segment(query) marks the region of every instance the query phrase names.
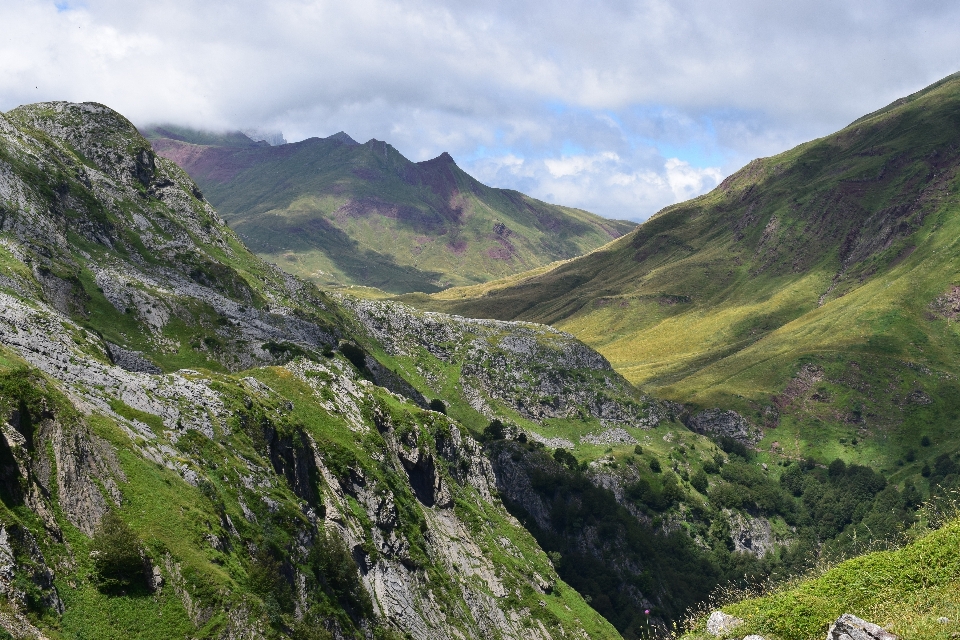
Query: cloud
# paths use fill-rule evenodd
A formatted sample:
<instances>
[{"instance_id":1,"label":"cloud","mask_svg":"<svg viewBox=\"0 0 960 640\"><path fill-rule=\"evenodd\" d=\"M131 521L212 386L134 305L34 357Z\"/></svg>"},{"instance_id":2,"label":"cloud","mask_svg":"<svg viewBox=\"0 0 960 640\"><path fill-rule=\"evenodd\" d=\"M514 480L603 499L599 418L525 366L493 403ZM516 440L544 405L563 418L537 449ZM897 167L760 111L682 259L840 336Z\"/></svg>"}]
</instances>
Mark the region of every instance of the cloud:
<instances>
[{"instance_id":1,"label":"cloud","mask_svg":"<svg viewBox=\"0 0 960 640\"><path fill-rule=\"evenodd\" d=\"M511 173L504 166L490 174L543 193L582 198L598 211L629 211L642 219L663 199L639 191L685 197L713 184L715 169L725 175L755 156L767 155L827 132L960 68L960 41L954 36L960 5L933 1L835 0L777 3L754 0L555 0L551 2L404 0L218 0L101 0L69 1L5 0L0 6L0 110L45 99L96 100L116 108L136 122L171 121L203 127L282 129L289 140L345 130L358 139L383 138L417 161L448 150L466 166L480 166L485 158L522 158L526 173ZM609 199L591 185L603 183L598 168L616 166L623 191L611 190ZM548 167L577 172L556 177Z\"/></svg>"},{"instance_id":2,"label":"cloud","mask_svg":"<svg viewBox=\"0 0 960 640\"><path fill-rule=\"evenodd\" d=\"M611 151L588 155L565 155L560 157L528 160L512 155L485 158L465 167L480 179L523 191L544 201L590 210L608 217L639 220L670 204L691 198L715 187L724 177L719 167L698 168L674 157L650 165L648 160L640 157L626 159ZM650 166L637 169L637 164Z\"/></svg>"}]
</instances>

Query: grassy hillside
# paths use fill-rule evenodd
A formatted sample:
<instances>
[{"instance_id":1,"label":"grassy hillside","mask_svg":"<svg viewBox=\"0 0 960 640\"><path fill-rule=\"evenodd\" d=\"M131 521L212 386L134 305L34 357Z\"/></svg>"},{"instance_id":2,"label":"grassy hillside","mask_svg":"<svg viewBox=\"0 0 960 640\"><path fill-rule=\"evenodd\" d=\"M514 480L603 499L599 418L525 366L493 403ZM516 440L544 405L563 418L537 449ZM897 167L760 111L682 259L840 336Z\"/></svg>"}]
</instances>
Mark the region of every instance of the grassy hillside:
<instances>
[{"instance_id":1,"label":"grassy hillside","mask_svg":"<svg viewBox=\"0 0 960 640\"><path fill-rule=\"evenodd\" d=\"M721 610L746 622L728 637L740 638L749 633L759 634L770 640L818 640L824 637L827 627L843 613L849 613L889 629L903 640L937 640L957 637L960 626L960 600L956 597L960 586L960 549L956 542L960 529L960 520L953 520L938 530L926 534L902 549L872 553L844 562L817 576L781 587L768 594L725 605ZM715 637L705 634L705 615L683 639L702 640Z\"/></svg>"},{"instance_id":2,"label":"grassy hillside","mask_svg":"<svg viewBox=\"0 0 960 640\"><path fill-rule=\"evenodd\" d=\"M0 637L95 638L246 638L260 640L507 638L620 637L616 630L558 577L552 562L497 498L495 478L480 446L452 410L448 417L399 376L365 354L358 341L372 351L378 340L362 333L350 310L319 290L258 259L240 242L181 169L156 154L128 121L102 104L41 103L0 114L0 562ZM606 362L587 347L554 331L530 328L519 343L543 333L590 364ZM605 365L595 383L620 382L630 398L639 395ZM506 346L517 346L506 326L498 334ZM466 404L449 388L448 405ZM450 339L436 348L455 350L461 345Z\"/></svg>"},{"instance_id":3,"label":"grassy hillside","mask_svg":"<svg viewBox=\"0 0 960 640\"><path fill-rule=\"evenodd\" d=\"M206 196L243 239L258 254L290 272L324 285L347 284L374 286L391 292L434 291L450 286L480 283L581 254L633 229L633 223L603 219L586 211L547 204L517 192L486 187L461 170L447 153L427 162L412 163L384 141L371 140L360 145L343 133L280 146L238 142L237 136L206 134L168 127L145 130L158 152L180 164L197 181Z\"/></svg>"},{"instance_id":4,"label":"grassy hillside","mask_svg":"<svg viewBox=\"0 0 960 640\"><path fill-rule=\"evenodd\" d=\"M960 78L952 77L827 136L774 157L755 160L705 196L667 208L633 232L588 255L512 280L405 299L421 306L481 317L516 318L548 323L572 333L603 353L620 373L649 391L695 408L718 406L736 409L766 432L759 448L790 457L813 456L826 462L837 456L885 470L895 479L916 473L937 455L955 451L958 445L960 336L955 319L959 308L960 167ZM919 446L925 434L933 448Z\"/></svg>"}]
</instances>

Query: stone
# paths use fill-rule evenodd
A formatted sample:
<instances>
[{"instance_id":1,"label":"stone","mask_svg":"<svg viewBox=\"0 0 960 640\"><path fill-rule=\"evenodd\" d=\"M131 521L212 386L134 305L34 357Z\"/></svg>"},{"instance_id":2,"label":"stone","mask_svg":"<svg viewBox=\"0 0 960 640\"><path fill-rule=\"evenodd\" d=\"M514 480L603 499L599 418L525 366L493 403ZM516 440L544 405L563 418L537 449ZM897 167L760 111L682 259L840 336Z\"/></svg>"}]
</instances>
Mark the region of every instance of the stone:
<instances>
[{"instance_id":1,"label":"stone","mask_svg":"<svg viewBox=\"0 0 960 640\"><path fill-rule=\"evenodd\" d=\"M714 636L721 636L733 630L744 622L743 620L730 615L726 614L721 611L713 611L707 622L706 629L708 633Z\"/></svg>"},{"instance_id":2,"label":"stone","mask_svg":"<svg viewBox=\"0 0 960 640\"><path fill-rule=\"evenodd\" d=\"M763 636L757 635L748 635L743 638L743 640L766 640Z\"/></svg>"},{"instance_id":3,"label":"stone","mask_svg":"<svg viewBox=\"0 0 960 640\"><path fill-rule=\"evenodd\" d=\"M875 624L868 622L849 613L844 613L830 627L827 633L826 640L898 640L898 636Z\"/></svg>"}]
</instances>

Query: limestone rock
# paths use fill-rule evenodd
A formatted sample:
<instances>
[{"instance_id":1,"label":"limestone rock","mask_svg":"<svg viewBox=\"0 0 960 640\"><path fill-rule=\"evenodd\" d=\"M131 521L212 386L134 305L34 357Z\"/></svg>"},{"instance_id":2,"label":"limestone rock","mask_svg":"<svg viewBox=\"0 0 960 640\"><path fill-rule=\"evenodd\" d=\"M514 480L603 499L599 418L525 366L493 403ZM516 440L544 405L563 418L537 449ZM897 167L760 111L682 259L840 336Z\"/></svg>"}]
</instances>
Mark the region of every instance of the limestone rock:
<instances>
[{"instance_id":1,"label":"limestone rock","mask_svg":"<svg viewBox=\"0 0 960 640\"><path fill-rule=\"evenodd\" d=\"M714 611L710 616L707 622L706 629L708 633L714 636L721 636L733 630L737 627L743 624L743 620L730 615L726 614L721 611Z\"/></svg>"},{"instance_id":2,"label":"limestone rock","mask_svg":"<svg viewBox=\"0 0 960 640\"><path fill-rule=\"evenodd\" d=\"M830 627L827 634L827 640L898 640L897 636L877 625L861 619L851 614L846 613L840 616Z\"/></svg>"},{"instance_id":3,"label":"limestone rock","mask_svg":"<svg viewBox=\"0 0 960 640\"><path fill-rule=\"evenodd\" d=\"M699 413L689 418L688 427L692 430L702 434L706 434L729 437L748 445L755 444L763 435L751 429L749 424L744 417L732 410L711 409Z\"/></svg>"}]
</instances>

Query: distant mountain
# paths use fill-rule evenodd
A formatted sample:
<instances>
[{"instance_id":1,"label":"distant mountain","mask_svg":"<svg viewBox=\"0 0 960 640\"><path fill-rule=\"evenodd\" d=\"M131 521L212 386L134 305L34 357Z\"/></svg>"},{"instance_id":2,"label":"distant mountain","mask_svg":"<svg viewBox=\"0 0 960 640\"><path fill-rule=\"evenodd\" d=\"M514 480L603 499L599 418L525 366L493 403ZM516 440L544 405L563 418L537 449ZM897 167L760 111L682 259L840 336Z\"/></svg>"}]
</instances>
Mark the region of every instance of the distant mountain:
<instances>
[{"instance_id":1,"label":"distant mountain","mask_svg":"<svg viewBox=\"0 0 960 640\"><path fill-rule=\"evenodd\" d=\"M353 284L373 286L395 293L416 291L433 292L450 286L480 283L586 253L631 230L635 223L605 219L581 210L548 204L514 191L486 187L459 168L449 153L420 163L411 162L390 145L374 139L360 145L345 133L276 146L254 141L242 133L212 134L165 126L143 130L159 154L176 162L190 174L229 224L256 253L295 274L322 284Z\"/></svg>"},{"instance_id":2,"label":"distant mountain","mask_svg":"<svg viewBox=\"0 0 960 640\"><path fill-rule=\"evenodd\" d=\"M768 428L761 448L788 447L793 456L808 455L829 460L838 455L885 468L901 478L960 445L960 335L956 321L960 306L960 75L955 75L857 121L838 132L776 156L753 161L707 195L669 207L626 236L582 258L510 280L410 300L422 306L472 316L545 322L570 332L602 352L625 377L669 399L701 407L721 406L742 412L753 424Z\"/></svg>"}]
</instances>

